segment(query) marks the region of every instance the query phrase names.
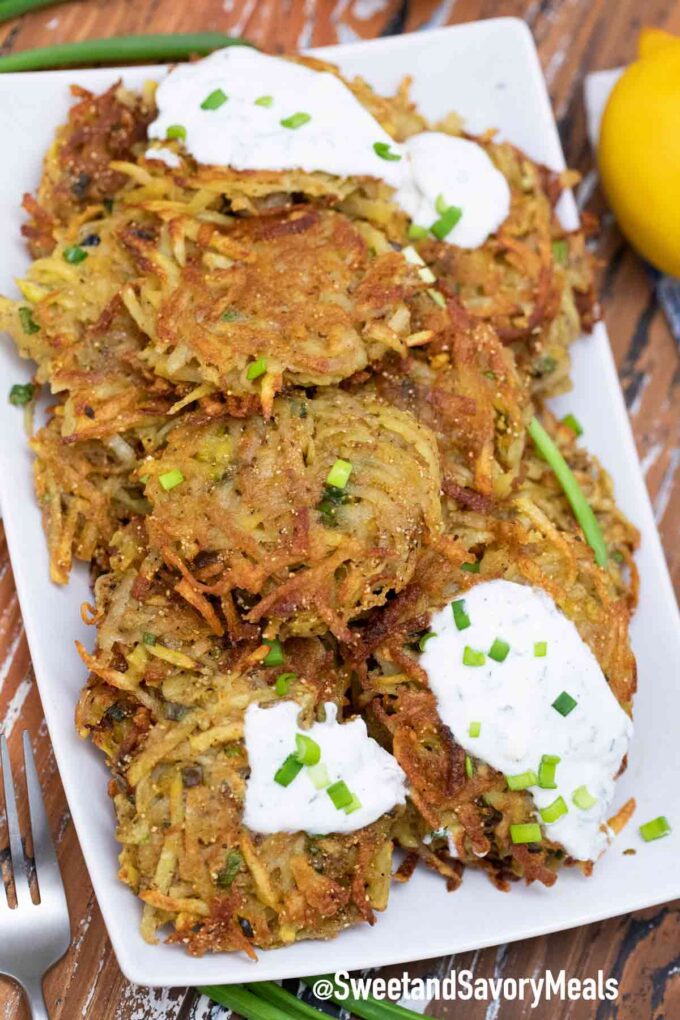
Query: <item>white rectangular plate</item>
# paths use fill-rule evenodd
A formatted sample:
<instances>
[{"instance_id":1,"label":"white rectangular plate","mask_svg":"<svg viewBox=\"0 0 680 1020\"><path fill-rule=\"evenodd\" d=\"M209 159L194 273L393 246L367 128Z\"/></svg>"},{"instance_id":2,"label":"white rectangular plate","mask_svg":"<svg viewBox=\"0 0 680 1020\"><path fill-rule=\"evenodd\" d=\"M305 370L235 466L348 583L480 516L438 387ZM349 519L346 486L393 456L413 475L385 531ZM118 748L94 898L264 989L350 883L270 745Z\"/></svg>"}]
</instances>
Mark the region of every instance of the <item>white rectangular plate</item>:
<instances>
[{"instance_id":1,"label":"white rectangular plate","mask_svg":"<svg viewBox=\"0 0 680 1020\"><path fill-rule=\"evenodd\" d=\"M147 985L188 985L270 979L341 969L363 968L464 951L579 925L680 896L677 836L645 846L631 824L588 879L564 872L554 888L516 886L509 895L497 892L483 875L468 873L460 890L448 895L441 879L423 869L405 886L394 886L389 907L374 926L345 931L333 944L309 942L261 954L255 965L240 955L191 958L178 947L145 945L138 933L139 903L118 880L113 812L106 793L107 774L99 754L74 733L73 712L86 673L74 649L74 638L92 644L92 634L80 623L79 606L89 595L86 569L77 569L69 586L60 590L49 582L47 554L31 480L31 458L22 429L22 413L7 402L9 384L30 378L30 366L19 360L8 342L0 342L0 496L22 610L45 713L61 776L94 887L122 970L132 981ZM680 716L680 622L604 328L600 327L574 347L574 392L559 403L576 413L585 426L585 442L612 470L621 507L642 530L640 607L633 625L633 640L639 664L640 692L636 701L636 731L627 773L618 786L618 805L633 794L638 800L636 823L665 812L680 834L680 751L675 722ZM494 126L529 154L555 168L563 167L562 153L533 42L525 24L515 19L497 19L453 28L323 50L350 75L361 74L380 91L390 94L405 74L414 76L413 96L426 115L435 119L452 109L461 112L472 130ZM28 261L20 235L22 193L38 184L42 157L57 124L65 119L69 103L68 84L75 82L99 92L121 75L133 87L161 70L159 69L69 71L0 76L0 136L5 140L6 156L0 163L0 293L14 292L13 279ZM563 215L573 223L576 209L568 196ZM628 846L637 849L636 856L622 856Z\"/></svg>"}]
</instances>

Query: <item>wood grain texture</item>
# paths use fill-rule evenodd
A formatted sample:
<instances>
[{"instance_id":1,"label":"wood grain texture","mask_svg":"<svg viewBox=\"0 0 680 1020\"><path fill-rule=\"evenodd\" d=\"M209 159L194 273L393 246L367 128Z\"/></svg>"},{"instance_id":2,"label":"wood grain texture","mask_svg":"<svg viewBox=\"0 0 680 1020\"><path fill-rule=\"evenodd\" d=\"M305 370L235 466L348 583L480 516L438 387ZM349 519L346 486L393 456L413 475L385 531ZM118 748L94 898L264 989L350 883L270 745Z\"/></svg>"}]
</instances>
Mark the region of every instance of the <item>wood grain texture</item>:
<instances>
[{"instance_id":1,"label":"wood grain texture","mask_svg":"<svg viewBox=\"0 0 680 1020\"><path fill-rule=\"evenodd\" d=\"M659 309L649 272L625 243L601 201L586 136L582 97L583 77L588 71L622 64L632 58L641 21L680 32L680 3L670 0L452 0L194 0L74 0L0 26L0 53L77 39L135 32L218 30L241 34L273 52L417 30L484 17L511 15L525 18L537 41L568 161L585 175L578 197L603 219L597 247L602 261L600 284L604 310L645 476L676 588L680 588L680 366L677 347ZM21 730L27 728L31 734L65 879L73 922L73 944L67 956L53 969L44 986L54 1020L215 1020L224 1013L186 989L152 990L130 986L118 971L89 882L56 769L34 682L4 538L0 529L0 713L14 760L18 762ZM427 1011L431 1016L472 1020L543 1020L669 1020L680 1015L680 902L563 933L450 958L421 962L408 968L411 975L448 974L452 967L470 969L478 976L524 977L565 967L569 975L585 978L602 970L620 979L622 992L617 1004L551 1003L532 1011L528 1003L431 1003ZM0 978L0 1020L26 1020L27 1014L14 986ZM0 862L7 839L0 816Z\"/></svg>"}]
</instances>

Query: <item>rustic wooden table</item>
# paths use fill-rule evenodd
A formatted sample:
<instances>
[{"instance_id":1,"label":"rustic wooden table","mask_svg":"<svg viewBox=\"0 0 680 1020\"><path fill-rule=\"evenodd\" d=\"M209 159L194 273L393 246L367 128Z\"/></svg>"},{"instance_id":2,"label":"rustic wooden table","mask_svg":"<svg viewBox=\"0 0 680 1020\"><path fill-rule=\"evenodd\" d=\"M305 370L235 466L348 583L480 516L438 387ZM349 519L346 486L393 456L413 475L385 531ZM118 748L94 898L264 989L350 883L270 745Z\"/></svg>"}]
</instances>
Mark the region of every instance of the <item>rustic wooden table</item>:
<instances>
[{"instance_id":1,"label":"rustic wooden table","mask_svg":"<svg viewBox=\"0 0 680 1020\"><path fill-rule=\"evenodd\" d=\"M191 0L82 0L50 8L0 26L0 53L77 39L127 33L217 30L244 35L267 50L280 51L411 31L498 15L524 17L536 39L569 163L584 172L581 197L601 217L602 301L642 464L676 587L680 589L680 364L677 345L668 330L644 267L620 236L599 195L586 135L582 96L583 77L590 70L621 65L633 56L640 23L658 25L680 33L680 2L670 0L510 0ZM148 989L129 985L118 969L87 874L56 769L31 668L4 538L0 529L0 714L16 761L23 728L32 733L71 908L73 945L45 982L52 1018L96 1020L215 1020L222 1012L187 989ZM604 1003L597 1010L597 1020L657 1020L680 1016L680 903L676 903L575 930L459 956L455 967L472 969L477 976L530 976L549 968L584 978L602 969L619 979L622 991L617 1004ZM531 1013L529 1005L507 1001L500 1005L431 1003L427 1013L493 1020L527 1017L584 1020L596 1014L589 1002L544 1005ZM27 1014L15 986L0 977L0 1015L6 1020L23 1020ZM453 958L412 965L410 974L449 973Z\"/></svg>"}]
</instances>

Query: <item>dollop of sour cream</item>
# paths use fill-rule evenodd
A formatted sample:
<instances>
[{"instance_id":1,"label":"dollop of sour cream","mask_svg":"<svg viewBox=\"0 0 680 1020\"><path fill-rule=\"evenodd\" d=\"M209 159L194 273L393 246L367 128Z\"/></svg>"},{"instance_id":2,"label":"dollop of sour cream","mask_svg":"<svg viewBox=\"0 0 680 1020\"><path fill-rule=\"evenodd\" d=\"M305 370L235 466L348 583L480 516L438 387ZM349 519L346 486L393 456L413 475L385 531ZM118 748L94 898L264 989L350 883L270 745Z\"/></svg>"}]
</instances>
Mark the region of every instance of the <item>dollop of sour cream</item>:
<instances>
[{"instance_id":1,"label":"dollop of sour cream","mask_svg":"<svg viewBox=\"0 0 680 1020\"><path fill-rule=\"evenodd\" d=\"M436 205L443 201L463 210L458 222L444 240L468 249L482 244L508 215L511 200L508 183L479 144L437 132L423 132L401 145L395 142L355 97L351 90L335 75L241 46L218 50L201 61L177 66L159 85L156 95L158 116L148 128L149 139L166 140L169 129L200 164L228 166L238 170L323 172L340 177L373 177L395 188L395 201L416 224L430 228L442 215ZM146 152L146 158L166 158L152 148Z\"/></svg>"},{"instance_id":2,"label":"dollop of sour cream","mask_svg":"<svg viewBox=\"0 0 680 1020\"><path fill-rule=\"evenodd\" d=\"M325 703L326 722L316 722L303 731L298 724L300 706L291 701L284 701L272 707L263 708L252 703L245 713L245 741L250 767L245 796L244 824L253 831L265 833L306 831L315 834L343 833L355 831L375 821L398 805L405 803L406 781L404 773L393 757L368 735L364 721L358 717L340 725L337 721L337 706L332 703ZM342 779L362 805L348 814L335 806L325 787L318 790L311 777L309 769L304 766L288 786L280 786L273 777L289 755L296 751L296 734L303 734L319 744L321 753L319 765L324 765L331 785Z\"/></svg>"},{"instance_id":3,"label":"dollop of sour cream","mask_svg":"<svg viewBox=\"0 0 680 1020\"><path fill-rule=\"evenodd\" d=\"M542 823L543 831L577 860L595 860L607 846L606 820L614 793L614 781L632 735L632 723L615 698L596 659L571 622L543 590L502 580L478 583L462 597L464 616L459 615L460 630L450 605L433 615L430 628L436 635L428 640L419 662L426 672L442 719L458 742L471 756L485 762L506 776L539 771L542 755L558 755L554 789L528 788L537 809L546 808L561 795L569 811L551 824ZM583 786L598 801L585 811L574 803L573 794ZM496 661L487 654L497 638L510 645L505 661ZM564 716L552 705L564 691L576 701L576 706ZM465 665L463 659L466 648L484 653L483 665ZM479 736L470 736L470 723L479 723Z\"/></svg>"}]
</instances>

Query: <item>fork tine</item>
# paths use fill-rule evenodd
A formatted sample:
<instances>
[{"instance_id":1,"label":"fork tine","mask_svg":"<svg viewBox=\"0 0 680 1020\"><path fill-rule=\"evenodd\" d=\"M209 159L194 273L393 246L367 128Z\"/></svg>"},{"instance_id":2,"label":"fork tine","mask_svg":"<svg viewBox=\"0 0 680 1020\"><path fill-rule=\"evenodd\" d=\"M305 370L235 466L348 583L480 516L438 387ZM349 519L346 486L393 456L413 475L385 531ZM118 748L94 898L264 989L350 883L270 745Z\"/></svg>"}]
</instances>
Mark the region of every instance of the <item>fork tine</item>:
<instances>
[{"instance_id":1,"label":"fork tine","mask_svg":"<svg viewBox=\"0 0 680 1020\"><path fill-rule=\"evenodd\" d=\"M47 817L28 732L23 732L23 746L34 857L41 903L57 895L64 897L63 884Z\"/></svg>"},{"instance_id":2,"label":"fork tine","mask_svg":"<svg viewBox=\"0 0 680 1020\"><path fill-rule=\"evenodd\" d=\"M26 874L25 863L15 797L15 793L10 764L8 748L6 737L3 733L0 737L0 758L2 766L5 805L11 857L17 903L19 907L32 904L30 891Z\"/></svg>"}]
</instances>

